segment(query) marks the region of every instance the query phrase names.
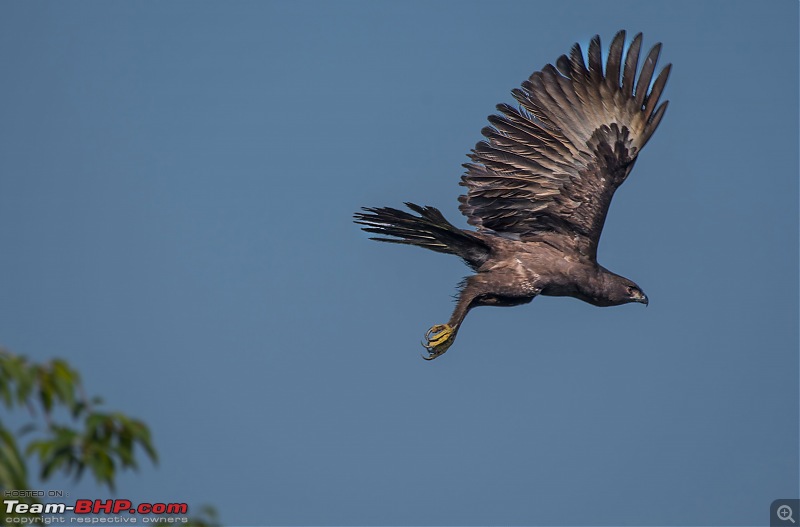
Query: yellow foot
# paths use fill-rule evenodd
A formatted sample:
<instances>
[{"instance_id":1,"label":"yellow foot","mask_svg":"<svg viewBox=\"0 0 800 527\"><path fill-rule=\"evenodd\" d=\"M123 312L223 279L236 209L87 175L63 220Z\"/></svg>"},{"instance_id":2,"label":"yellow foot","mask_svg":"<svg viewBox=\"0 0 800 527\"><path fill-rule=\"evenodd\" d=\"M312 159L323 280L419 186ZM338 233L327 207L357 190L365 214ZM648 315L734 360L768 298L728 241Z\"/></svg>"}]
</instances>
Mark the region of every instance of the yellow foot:
<instances>
[{"instance_id":1,"label":"yellow foot","mask_svg":"<svg viewBox=\"0 0 800 527\"><path fill-rule=\"evenodd\" d=\"M456 329L448 324L437 324L430 328L425 335L425 340L422 344L429 354L427 357L422 357L427 360L432 360L445 353L455 340Z\"/></svg>"}]
</instances>

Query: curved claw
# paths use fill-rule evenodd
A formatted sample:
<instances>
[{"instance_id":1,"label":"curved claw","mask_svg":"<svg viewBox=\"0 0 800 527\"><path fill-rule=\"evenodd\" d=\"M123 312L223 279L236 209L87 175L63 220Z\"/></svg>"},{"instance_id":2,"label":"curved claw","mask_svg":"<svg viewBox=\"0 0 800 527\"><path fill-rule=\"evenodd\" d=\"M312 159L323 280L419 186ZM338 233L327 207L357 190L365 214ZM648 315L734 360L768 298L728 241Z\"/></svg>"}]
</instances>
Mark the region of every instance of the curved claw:
<instances>
[{"instance_id":1,"label":"curved claw","mask_svg":"<svg viewBox=\"0 0 800 527\"><path fill-rule=\"evenodd\" d=\"M425 341L422 342L422 346L425 348L429 355L427 357L423 355L424 360L432 360L446 352L455 340L456 329L448 324L437 324L429 329L425 335Z\"/></svg>"}]
</instances>

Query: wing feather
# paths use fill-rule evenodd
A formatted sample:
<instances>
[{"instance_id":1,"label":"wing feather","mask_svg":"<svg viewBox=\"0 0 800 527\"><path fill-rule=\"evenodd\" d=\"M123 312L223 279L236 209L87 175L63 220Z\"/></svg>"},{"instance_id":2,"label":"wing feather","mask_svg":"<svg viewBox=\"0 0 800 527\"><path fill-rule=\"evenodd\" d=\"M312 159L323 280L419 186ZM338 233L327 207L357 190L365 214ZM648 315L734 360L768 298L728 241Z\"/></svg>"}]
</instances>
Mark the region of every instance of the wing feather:
<instances>
[{"instance_id":1,"label":"wing feather","mask_svg":"<svg viewBox=\"0 0 800 527\"><path fill-rule=\"evenodd\" d=\"M638 59L641 47L642 39L642 33L638 33L634 38L627 52L623 76L622 92L624 96L629 97L633 96L634 92L634 84L638 63Z\"/></svg>"},{"instance_id":2,"label":"wing feather","mask_svg":"<svg viewBox=\"0 0 800 527\"><path fill-rule=\"evenodd\" d=\"M606 82L613 91L618 91L620 84L620 78L622 58L622 54L625 38L625 30L618 32L615 36L610 47L606 70Z\"/></svg>"},{"instance_id":3,"label":"wing feather","mask_svg":"<svg viewBox=\"0 0 800 527\"><path fill-rule=\"evenodd\" d=\"M667 81L671 68L671 63L665 66L656 79L650 92L646 97L644 113L649 119L652 117L652 113L662 93Z\"/></svg>"},{"instance_id":4,"label":"wing feather","mask_svg":"<svg viewBox=\"0 0 800 527\"><path fill-rule=\"evenodd\" d=\"M651 49L643 65L636 88L635 100L638 105L642 106L648 91L659 55L662 44L658 43Z\"/></svg>"},{"instance_id":5,"label":"wing feather","mask_svg":"<svg viewBox=\"0 0 800 527\"><path fill-rule=\"evenodd\" d=\"M588 50L588 67L579 44L575 44L568 55L559 56L555 66L548 64L541 71L535 72L512 93L520 106L497 105L499 114L489 117L490 126L482 130L486 140L478 143L469 156L472 162L464 165L467 170L461 182L468 192L459 198L461 210L477 228L524 240L547 239L575 249L589 257L594 258L607 211L616 188L626 179L639 153L657 127L667 107L666 101L657 106L670 72L670 65L665 67L650 86L661 49L658 43L648 53L638 79L636 73L642 38L641 33L635 36L623 58L626 32L620 30L611 42L605 73L602 62L602 50L599 36L592 37Z\"/></svg>"},{"instance_id":6,"label":"wing feather","mask_svg":"<svg viewBox=\"0 0 800 527\"><path fill-rule=\"evenodd\" d=\"M669 101L664 101L656 110L650 120L649 124L651 129L654 130L657 128L668 106Z\"/></svg>"}]
</instances>

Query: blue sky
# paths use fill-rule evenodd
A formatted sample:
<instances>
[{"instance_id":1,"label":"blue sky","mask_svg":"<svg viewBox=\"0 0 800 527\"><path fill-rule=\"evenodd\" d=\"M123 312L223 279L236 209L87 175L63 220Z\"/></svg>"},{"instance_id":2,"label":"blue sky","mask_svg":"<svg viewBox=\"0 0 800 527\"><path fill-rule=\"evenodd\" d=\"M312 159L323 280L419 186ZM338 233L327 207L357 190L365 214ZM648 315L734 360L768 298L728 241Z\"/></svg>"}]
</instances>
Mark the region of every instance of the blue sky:
<instances>
[{"instance_id":1,"label":"blue sky","mask_svg":"<svg viewBox=\"0 0 800 527\"><path fill-rule=\"evenodd\" d=\"M798 496L798 3L766 2L1 2L0 13L0 344L34 358L65 357L81 371L89 391L151 425L162 463L119 478L119 496L138 501L184 501L214 504L227 525L612 525L749 525L766 523L771 500ZM373 244L350 220L360 206L400 205L404 200L436 206L456 225L467 227L457 208L460 168L496 103L513 101L509 92L534 71L599 32L605 47L618 29L644 33L646 48L663 41L662 64L675 64L665 95L671 107L612 205L598 254L602 265L639 283L651 304L599 309L569 298L539 298L522 308L478 308L469 315L452 350L431 364L421 360L419 342L426 328L449 318L456 283L469 271L457 259L413 248ZM87 480L70 491L91 498L107 495Z\"/></svg>"}]
</instances>

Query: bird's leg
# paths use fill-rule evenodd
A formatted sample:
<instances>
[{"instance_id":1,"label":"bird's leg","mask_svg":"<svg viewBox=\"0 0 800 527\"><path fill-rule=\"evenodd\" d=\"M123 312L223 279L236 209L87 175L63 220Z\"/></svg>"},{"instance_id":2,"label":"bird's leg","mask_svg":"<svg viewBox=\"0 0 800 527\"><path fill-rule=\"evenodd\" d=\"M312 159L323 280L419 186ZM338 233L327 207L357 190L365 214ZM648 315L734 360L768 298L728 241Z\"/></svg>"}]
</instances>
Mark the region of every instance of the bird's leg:
<instances>
[{"instance_id":1,"label":"bird's leg","mask_svg":"<svg viewBox=\"0 0 800 527\"><path fill-rule=\"evenodd\" d=\"M475 306L474 302L482 292L481 281L477 275L467 278L457 300L457 304L447 324L436 324L425 333L425 340L422 344L429 356L422 356L427 360L432 360L445 353L453 344L460 326L470 309Z\"/></svg>"}]
</instances>

